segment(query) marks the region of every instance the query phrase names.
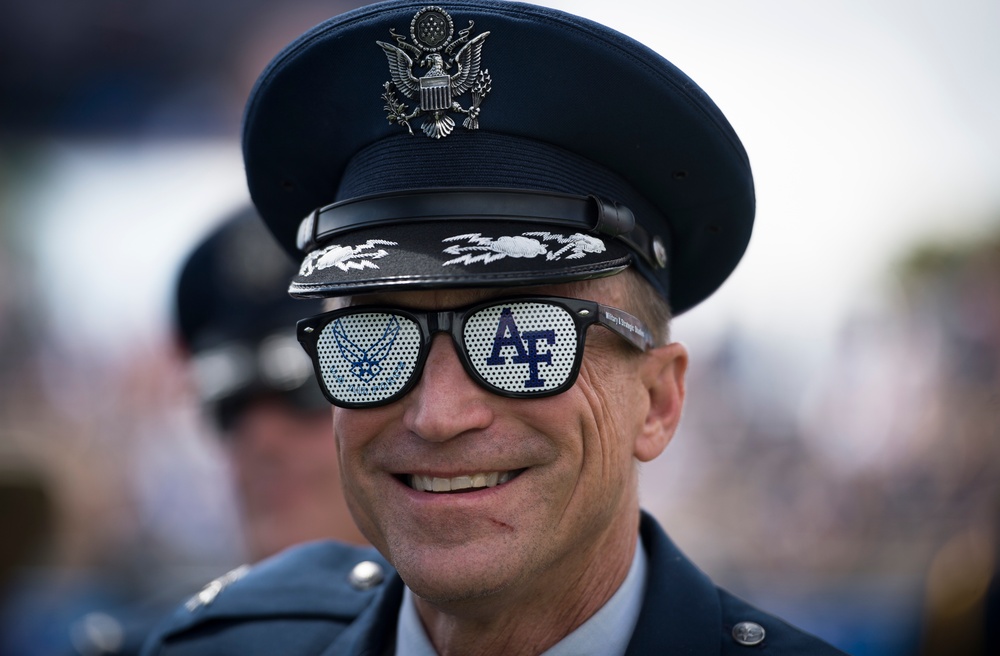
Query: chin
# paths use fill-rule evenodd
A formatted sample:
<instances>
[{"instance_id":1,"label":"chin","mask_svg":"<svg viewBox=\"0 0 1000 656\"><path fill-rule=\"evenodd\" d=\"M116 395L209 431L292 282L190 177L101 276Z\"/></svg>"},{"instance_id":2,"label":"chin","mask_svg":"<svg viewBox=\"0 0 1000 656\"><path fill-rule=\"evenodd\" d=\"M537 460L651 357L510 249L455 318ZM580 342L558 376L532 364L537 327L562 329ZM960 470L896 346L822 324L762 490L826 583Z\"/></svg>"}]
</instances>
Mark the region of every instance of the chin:
<instances>
[{"instance_id":1,"label":"chin","mask_svg":"<svg viewBox=\"0 0 1000 656\"><path fill-rule=\"evenodd\" d=\"M488 599L504 592L524 577L527 569L521 559L495 549L478 549L471 545L451 547L414 548L410 545L405 545L402 550L390 550L390 558L405 583L416 595L436 605L444 605Z\"/></svg>"},{"instance_id":2,"label":"chin","mask_svg":"<svg viewBox=\"0 0 1000 656\"><path fill-rule=\"evenodd\" d=\"M411 576L401 575L408 587L419 597L437 606L442 607L479 601L485 601L502 593L511 586L512 581L501 581L494 577L469 576L467 572L466 576L445 580L435 577L416 575Z\"/></svg>"}]
</instances>

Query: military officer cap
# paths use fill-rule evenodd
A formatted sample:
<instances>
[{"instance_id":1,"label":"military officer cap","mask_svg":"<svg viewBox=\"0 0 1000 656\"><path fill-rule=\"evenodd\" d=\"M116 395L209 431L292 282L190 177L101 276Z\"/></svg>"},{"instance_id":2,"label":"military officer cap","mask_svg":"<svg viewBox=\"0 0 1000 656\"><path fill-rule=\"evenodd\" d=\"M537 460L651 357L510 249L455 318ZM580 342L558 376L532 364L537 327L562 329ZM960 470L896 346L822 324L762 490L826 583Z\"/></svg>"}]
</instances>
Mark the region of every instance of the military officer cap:
<instances>
[{"instance_id":1,"label":"military officer cap","mask_svg":"<svg viewBox=\"0 0 1000 656\"><path fill-rule=\"evenodd\" d=\"M224 429L246 403L262 395L280 395L299 408L329 408L312 375L311 364L297 343L293 327L296 320L322 308L319 300L306 304L288 296L287 285L295 270L295 263L275 243L252 208L246 208L227 218L186 257L177 279L174 298L174 328L180 345L191 356L195 379L201 398Z\"/></svg>"},{"instance_id":2,"label":"military officer cap","mask_svg":"<svg viewBox=\"0 0 1000 656\"><path fill-rule=\"evenodd\" d=\"M251 94L244 117L243 150L252 199L278 241L303 262L288 291L297 297L328 297L376 290L543 284L611 275L633 265L681 314L721 286L741 258L750 236L756 202L747 154L730 124L706 93L666 59L631 38L599 24L556 10L500 0L465 0L434 5L406 0L394 0L357 9L316 26L282 51L263 72Z\"/></svg>"}]
</instances>

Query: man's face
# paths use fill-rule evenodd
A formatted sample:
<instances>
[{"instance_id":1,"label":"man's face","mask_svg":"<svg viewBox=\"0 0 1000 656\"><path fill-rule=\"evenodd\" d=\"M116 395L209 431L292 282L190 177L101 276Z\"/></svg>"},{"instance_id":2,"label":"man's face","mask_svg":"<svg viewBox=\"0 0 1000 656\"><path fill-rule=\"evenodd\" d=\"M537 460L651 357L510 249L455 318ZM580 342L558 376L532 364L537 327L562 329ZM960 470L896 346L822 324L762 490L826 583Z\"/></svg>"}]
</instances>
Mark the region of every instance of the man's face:
<instances>
[{"instance_id":1,"label":"man's face","mask_svg":"<svg viewBox=\"0 0 1000 656\"><path fill-rule=\"evenodd\" d=\"M442 604L486 597L503 591L513 599L560 588L614 560L630 559L638 521L635 446L647 423L650 407L648 358L602 327L589 328L583 361L576 384L562 395L533 399L510 399L493 394L474 383L464 371L449 335L436 334L420 382L403 398L386 406L357 410L334 408L334 426L340 444L342 473L349 505L363 532L397 568L406 582L421 597ZM374 303L419 309L456 307L510 293L490 289L376 293L352 300L355 305ZM546 286L524 291L588 299L627 310L623 280L614 279ZM413 488L413 477L463 484L483 476L504 482L491 487L453 492L436 492ZM679 371L683 377L684 349L673 345L680 358Z\"/></svg>"},{"instance_id":2,"label":"man's face","mask_svg":"<svg viewBox=\"0 0 1000 656\"><path fill-rule=\"evenodd\" d=\"M243 517L244 531L251 558L260 559L299 542L324 538L334 538L358 543L363 541L346 509L341 490L335 440L331 428L329 413L324 409L303 410L275 396L259 398L242 410L226 436L225 449L232 467Z\"/></svg>"}]
</instances>

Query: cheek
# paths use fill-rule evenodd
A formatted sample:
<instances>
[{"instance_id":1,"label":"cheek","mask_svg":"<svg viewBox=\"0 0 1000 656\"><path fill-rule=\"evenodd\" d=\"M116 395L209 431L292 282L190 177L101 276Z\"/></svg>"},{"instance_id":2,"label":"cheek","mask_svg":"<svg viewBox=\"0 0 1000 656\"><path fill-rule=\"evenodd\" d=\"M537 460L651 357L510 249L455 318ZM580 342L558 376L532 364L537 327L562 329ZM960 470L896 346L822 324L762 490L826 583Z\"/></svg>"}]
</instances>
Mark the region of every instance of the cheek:
<instances>
[{"instance_id":1,"label":"cheek","mask_svg":"<svg viewBox=\"0 0 1000 656\"><path fill-rule=\"evenodd\" d=\"M370 442L373 438L387 422L386 413L380 409L354 410L335 407L333 411L333 427L342 453L346 455Z\"/></svg>"},{"instance_id":2,"label":"cheek","mask_svg":"<svg viewBox=\"0 0 1000 656\"><path fill-rule=\"evenodd\" d=\"M378 496L371 476L367 475L366 464L373 440L385 422L379 410L353 410L333 408L333 424L339 460L340 478L344 499L356 524L366 538L374 545L380 548L384 547L384 541L375 519L379 514Z\"/></svg>"},{"instance_id":3,"label":"cheek","mask_svg":"<svg viewBox=\"0 0 1000 656\"><path fill-rule=\"evenodd\" d=\"M639 380L637 364L634 359L598 352L584 361L577 384L587 401L591 414L595 447L600 449L601 459L609 467L608 476L620 475L623 468L632 466L634 441L641 431L649 398Z\"/></svg>"},{"instance_id":4,"label":"cheek","mask_svg":"<svg viewBox=\"0 0 1000 656\"><path fill-rule=\"evenodd\" d=\"M401 424L401 404L397 403L386 407L358 410L335 408L333 412L333 425L342 473L345 479L354 478L356 485L364 485L364 480L375 468L372 463L380 449L384 450L391 447L395 442L391 436L398 435L398 428Z\"/></svg>"},{"instance_id":5,"label":"cheek","mask_svg":"<svg viewBox=\"0 0 1000 656\"><path fill-rule=\"evenodd\" d=\"M335 436L338 462L341 472L341 478L344 484L345 497L350 504L351 498L358 489L357 483L352 481L358 477L352 464L358 459L359 444L363 435L359 427L359 422L353 413L336 407L333 412L333 427Z\"/></svg>"}]
</instances>

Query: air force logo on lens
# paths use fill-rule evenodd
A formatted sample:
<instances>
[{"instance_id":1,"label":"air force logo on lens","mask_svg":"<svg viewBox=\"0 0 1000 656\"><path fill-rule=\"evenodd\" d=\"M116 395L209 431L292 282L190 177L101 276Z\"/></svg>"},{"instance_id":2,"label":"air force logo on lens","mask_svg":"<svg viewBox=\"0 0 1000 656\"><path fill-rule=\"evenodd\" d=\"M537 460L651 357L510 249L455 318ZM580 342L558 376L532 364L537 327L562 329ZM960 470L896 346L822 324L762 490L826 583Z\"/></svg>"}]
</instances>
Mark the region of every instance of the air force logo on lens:
<instances>
[{"instance_id":1,"label":"air force logo on lens","mask_svg":"<svg viewBox=\"0 0 1000 656\"><path fill-rule=\"evenodd\" d=\"M500 353L504 347L513 347L517 353L511 360L516 364L528 364L529 370L529 377L524 382L524 388L533 388L544 387L545 381L539 377L538 367L539 363L551 364L552 356L551 352L539 353L537 346L538 342L543 340L550 345L555 344L555 330L539 330L519 332L511 308L504 308L501 312L491 354L485 364L492 366L499 366L507 364L507 358Z\"/></svg>"},{"instance_id":2,"label":"air force logo on lens","mask_svg":"<svg viewBox=\"0 0 1000 656\"><path fill-rule=\"evenodd\" d=\"M351 364L350 369L351 373L366 384L378 376L382 369L381 363L391 351L400 330L399 323L395 316L391 316L382 335L376 342L366 349L360 347L348 338L340 320L334 321L333 334L338 347L343 358Z\"/></svg>"},{"instance_id":3,"label":"air force logo on lens","mask_svg":"<svg viewBox=\"0 0 1000 656\"><path fill-rule=\"evenodd\" d=\"M382 334L368 349L360 347L348 337L342 323L339 319L332 325L332 333L343 360L349 364L349 370L361 383L349 383L335 371L331 372L337 383L346 386L346 391L354 395L368 396L376 392L386 392L390 395L396 392L400 386L398 382L400 372L406 365L402 362L398 362L390 375L377 382L372 383L383 371L383 362L390 354L400 332L399 320L391 315Z\"/></svg>"},{"instance_id":4,"label":"air force logo on lens","mask_svg":"<svg viewBox=\"0 0 1000 656\"><path fill-rule=\"evenodd\" d=\"M400 361L393 367L390 375L383 375L386 368L384 364L402 332L398 317L390 315L380 336L370 346L362 347L349 337L341 320L337 319L331 326L331 332L342 359L357 382L352 383L335 371L331 372L337 383L345 386L350 393L368 396L376 392L394 393L406 383L398 378L405 369L413 370L412 363ZM539 343L554 345L556 341L556 330L519 330L511 307L504 307L499 314L489 356L483 360L482 355L471 358L492 368L507 366L509 362L516 365L527 365L528 377L521 383L524 389L539 389L546 387L546 381L540 376L539 364L552 364L552 353L547 351L539 352ZM507 387L511 383L518 384L508 378L504 383L492 382L502 389L514 390ZM413 358L417 358L418 348L409 349ZM507 349L514 349L512 355Z\"/></svg>"}]
</instances>

